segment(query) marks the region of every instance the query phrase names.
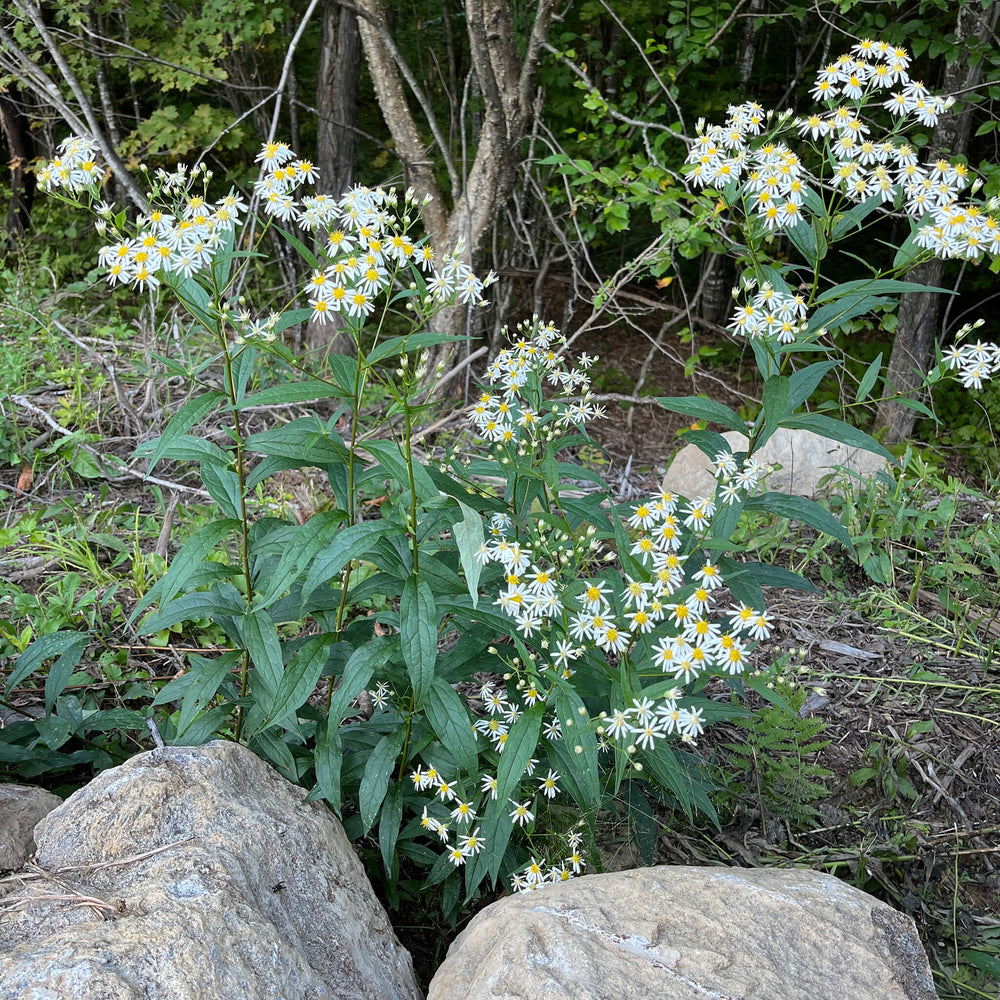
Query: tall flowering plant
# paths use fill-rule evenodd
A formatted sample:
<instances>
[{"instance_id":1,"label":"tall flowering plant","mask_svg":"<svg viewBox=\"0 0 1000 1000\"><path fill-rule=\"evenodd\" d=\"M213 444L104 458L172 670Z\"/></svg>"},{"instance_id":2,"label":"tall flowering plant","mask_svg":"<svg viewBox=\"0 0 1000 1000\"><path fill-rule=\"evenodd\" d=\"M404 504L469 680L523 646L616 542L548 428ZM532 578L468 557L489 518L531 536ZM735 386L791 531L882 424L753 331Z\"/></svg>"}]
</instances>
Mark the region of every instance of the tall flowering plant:
<instances>
[{"instance_id":1,"label":"tall flowering plant","mask_svg":"<svg viewBox=\"0 0 1000 1000\"><path fill-rule=\"evenodd\" d=\"M441 465L416 453L417 394L426 386L422 351L449 338L430 329L436 311L457 302L479 303L487 286L458 255L438 262L419 232L419 205L390 191L357 188L338 200L304 193L316 169L279 142L264 145L254 192L212 195L210 172L180 169L151 177L148 206L135 224L101 201L102 172L86 139L71 139L40 173L44 185L95 207L108 242L99 254L109 284L175 300L215 345L214 380L163 359L195 389L160 436L139 449L150 470L161 458L195 461L220 515L196 532L133 611L131 622L145 633L210 619L227 634L228 651L189 656L186 671L160 691L150 708L169 743L197 743L216 735L242 740L342 813L347 830L382 860L389 899L397 901L415 869L426 886L440 884L447 911L477 894L487 878L522 890L573 877L586 868L597 811L626 784L714 816L707 780L688 749L712 722L735 712L720 690L754 684L753 647L772 631L763 586L808 586L792 573L742 558L730 541L744 511L776 511L851 544L843 525L815 502L765 491L766 472L753 454L778 427L802 427L891 457L865 432L803 407L838 359L813 360L830 330L913 289L897 277L924 254L978 258L996 253L992 208L958 201L969 174L960 164L922 167L901 134L909 121L929 121L947 105L908 80L902 51L866 43L822 72L815 91L829 106L814 116L770 115L754 103L732 108L725 125L701 127L688 159L693 184L714 187L740 227L742 276L730 329L750 341L764 380L763 409L749 427L731 408L701 397L660 399L662 406L748 434L747 448L734 450L712 430L690 433L712 460L718 483L711 497L679 497L666 487L634 505L616 505L598 475L568 460L601 410L590 392L591 357L570 355L558 330L536 318L520 326L483 375L485 385L467 413L480 447ZM828 288L820 271L830 245L887 212L907 212L914 230L886 273ZM305 259L310 274L296 301L281 311L255 312L244 291L270 226ZM302 524L279 518L256 498L273 474L306 465L325 469L334 503ZM50 712L87 642L75 631L38 639L15 663L8 690L53 660L46 686ZM340 314L356 345L354 356L332 355L322 371L306 367L281 340L290 325ZM1000 368L996 347L980 343L950 348L928 378L954 370L973 388ZM251 435L244 420L248 408L322 398L338 403L332 418L301 417ZM251 389L257 359L272 354L297 373L297 381ZM366 426L365 399L372 385L391 399L390 420ZM196 431L209 415L231 422L226 448ZM779 235L791 242L803 263L781 262L774 252ZM868 397L879 376L873 365L858 387L856 403ZM387 336L385 320L395 312L409 324L404 335ZM883 117L890 125L877 141L869 135ZM808 147L793 153L791 131ZM88 725L74 715L69 734Z\"/></svg>"}]
</instances>

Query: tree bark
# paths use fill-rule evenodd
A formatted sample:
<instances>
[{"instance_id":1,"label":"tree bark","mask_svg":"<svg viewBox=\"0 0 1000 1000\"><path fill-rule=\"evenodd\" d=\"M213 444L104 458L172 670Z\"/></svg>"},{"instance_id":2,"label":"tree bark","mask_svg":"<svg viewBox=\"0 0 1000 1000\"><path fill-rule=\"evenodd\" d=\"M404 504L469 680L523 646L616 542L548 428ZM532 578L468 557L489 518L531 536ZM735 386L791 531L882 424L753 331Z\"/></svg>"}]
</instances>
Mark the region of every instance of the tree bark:
<instances>
[{"instance_id":1,"label":"tree bark","mask_svg":"<svg viewBox=\"0 0 1000 1000\"><path fill-rule=\"evenodd\" d=\"M897 329L886 374L886 398L879 404L875 424L876 429L885 431L884 442L897 445L911 436L917 413L901 404L891 394L909 396L921 386L933 343L939 332L941 295L928 293L910 292L901 295L897 316ZM997 25L1000 6L995 4L987 11L979 2L965 2L958 5L955 34L957 43L967 53L946 66L942 87L943 94L955 94L970 90L981 82L983 71L982 55L973 64L967 54L969 45L981 48L989 42ZM944 113L935 127L929 149L929 158L934 159L946 153L953 157L964 154L968 146L972 125L972 108L956 113ZM939 286L944 276L944 261L933 259L915 268L906 279L921 284Z\"/></svg>"},{"instance_id":2,"label":"tree bark","mask_svg":"<svg viewBox=\"0 0 1000 1000\"><path fill-rule=\"evenodd\" d=\"M353 12L340 6L335 0L325 0L322 19L322 32L317 81L316 105L319 116L317 127L317 167L319 171L318 191L338 198L355 183L357 143L356 131L359 81L361 64L361 46L357 18Z\"/></svg>"},{"instance_id":3,"label":"tree bark","mask_svg":"<svg viewBox=\"0 0 1000 1000\"><path fill-rule=\"evenodd\" d=\"M354 12L341 6L336 0L325 0L322 16L321 41L317 74L316 108L318 113L316 161L319 177L316 187L317 192L338 198L351 188L356 177L358 91L362 56L357 17ZM336 353L348 353L354 348L340 315L335 313L330 323L322 324L310 320L304 337L310 350L328 349Z\"/></svg>"},{"instance_id":4,"label":"tree bark","mask_svg":"<svg viewBox=\"0 0 1000 1000\"><path fill-rule=\"evenodd\" d=\"M25 233L30 225L30 212L36 186L34 174L28 171L27 167L35 155L34 143L30 132L27 127L27 120L20 110L21 98L16 87L10 86L5 93L0 92L0 127L7 146L11 171L11 195L8 205L6 219L6 236L8 241Z\"/></svg>"},{"instance_id":5,"label":"tree bark","mask_svg":"<svg viewBox=\"0 0 1000 1000\"><path fill-rule=\"evenodd\" d=\"M437 258L441 259L463 246L462 257L474 268L479 263L481 250L498 213L512 192L521 145L531 119L537 66L556 5L555 0L535 0L534 16L523 57L512 24L510 0L466 0L465 11L472 66L483 103L482 120L469 146L476 151L468 173L460 176L427 96L422 91L390 36L381 0L358 0L360 34L377 99L409 183L419 199L430 198L422 217ZM416 123L403 82L421 111L442 159L451 187L447 203L435 177L435 163ZM467 333L468 310L457 306L438 317L434 325L446 333ZM445 351L432 360L431 370L450 359Z\"/></svg>"}]
</instances>

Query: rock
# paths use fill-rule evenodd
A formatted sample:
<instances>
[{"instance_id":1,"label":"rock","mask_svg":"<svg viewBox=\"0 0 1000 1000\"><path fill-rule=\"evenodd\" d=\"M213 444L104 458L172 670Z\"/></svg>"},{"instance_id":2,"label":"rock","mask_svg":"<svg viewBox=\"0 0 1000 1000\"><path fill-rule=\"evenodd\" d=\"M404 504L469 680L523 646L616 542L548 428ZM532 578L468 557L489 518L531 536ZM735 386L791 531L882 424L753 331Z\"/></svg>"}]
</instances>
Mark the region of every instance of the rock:
<instances>
[{"instance_id":1,"label":"rock","mask_svg":"<svg viewBox=\"0 0 1000 1000\"><path fill-rule=\"evenodd\" d=\"M515 1000L599 1000L613 996L618 1000L723 1000L936 1000L929 967L911 919L834 877L809 870L659 867L585 877L505 898L480 912L452 945L430 985L428 1000Z\"/></svg>"},{"instance_id":2,"label":"rock","mask_svg":"<svg viewBox=\"0 0 1000 1000\"><path fill-rule=\"evenodd\" d=\"M20 868L28 857L34 853L33 829L40 819L60 804L62 800L57 796L43 789L15 784L0 784L0 871Z\"/></svg>"},{"instance_id":3,"label":"rock","mask_svg":"<svg viewBox=\"0 0 1000 1000\"><path fill-rule=\"evenodd\" d=\"M218 742L195 748L168 748L145 753L101 774L47 816L36 828L37 864L52 874L23 871L19 888L0 884L0 1000L217 1000L291 1000L420 998L409 955L400 945L338 820L320 804L303 802L305 792L284 780L253 754L237 744Z\"/></svg>"},{"instance_id":4,"label":"rock","mask_svg":"<svg viewBox=\"0 0 1000 1000\"><path fill-rule=\"evenodd\" d=\"M763 447L754 452L754 457L764 465L781 465L765 480L768 490L810 497L829 491L836 485L838 466L865 480L888 466L884 458L871 452L847 446L803 429L779 428ZM683 446L668 468L663 481L663 487L690 499L714 495L716 482L711 470L711 459L694 444ZM747 451L748 437L738 432L730 431L723 434L733 452ZM834 472L831 484L821 487L820 481Z\"/></svg>"}]
</instances>

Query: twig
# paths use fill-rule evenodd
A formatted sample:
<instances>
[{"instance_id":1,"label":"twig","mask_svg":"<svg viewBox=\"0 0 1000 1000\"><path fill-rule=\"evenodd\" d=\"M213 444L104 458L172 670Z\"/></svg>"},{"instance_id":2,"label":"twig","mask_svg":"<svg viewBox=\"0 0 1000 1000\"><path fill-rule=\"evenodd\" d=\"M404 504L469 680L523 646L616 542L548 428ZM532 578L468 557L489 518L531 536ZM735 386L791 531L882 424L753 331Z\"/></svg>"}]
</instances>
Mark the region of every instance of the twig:
<instances>
[{"instance_id":1,"label":"twig","mask_svg":"<svg viewBox=\"0 0 1000 1000\"><path fill-rule=\"evenodd\" d=\"M123 467L117 470L118 476L110 475L103 463L104 456L89 446L81 442L79 446L95 459L108 479L113 480L126 476L138 479L175 491L183 491L210 499L210 494L205 490L161 479L127 467ZM25 396L11 394L8 398L22 408L40 417L57 433L65 437L73 437L76 433L61 426L43 409L30 402Z\"/></svg>"},{"instance_id":2,"label":"twig","mask_svg":"<svg viewBox=\"0 0 1000 1000\"><path fill-rule=\"evenodd\" d=\"M37 879L49 879L58 881L59 876L76 872L94 872L113 867L122 866L143 860L173 848L186 845L198 839L196 835L166 844L148 851L118 859L95 863L67 866L54 869L45 869L35 863L29 863L20 872L0 879L0 884Z\"/></svg>"},{"instance_id":3,"label":"twig","mask_svg":"<svg viewBox=\"0 0 1000 1000\"><path fill-rule=\"evenodd\" d=\"M156 724L155 720L151 717L147 717L145 721L146 725L149 730L154 743L157 750L165 749L165 744Z\"/></svg>"}]
</instances>

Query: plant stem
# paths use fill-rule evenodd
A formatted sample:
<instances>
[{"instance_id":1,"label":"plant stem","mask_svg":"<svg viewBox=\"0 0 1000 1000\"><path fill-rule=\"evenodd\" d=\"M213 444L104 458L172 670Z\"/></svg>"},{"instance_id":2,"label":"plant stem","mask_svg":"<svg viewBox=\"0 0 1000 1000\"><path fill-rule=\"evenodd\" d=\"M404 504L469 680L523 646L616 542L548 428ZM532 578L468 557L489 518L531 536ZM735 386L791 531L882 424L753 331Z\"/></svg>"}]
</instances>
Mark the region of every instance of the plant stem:
<instances>
[{"instance_id":1,"label":"plant stem","mask_svg":"<svg viewBox=\"0 0 1000 1000\"><path fill-rule=\"evenodd\" d=\"M239 487L240 541L240 560L244 584L246 611L250 610L253 598L253 587L249 559L249 524L245 493L245 455L244 438L237 404L239 400L233 372L232 358L228 349L224 328L221 320L217 331L224 358L226 392L233 407L233 428L236 445L235 464ZM240 679L240 698L246 698L249 685L250 655L245 648L241 656ZM242 705L237 707L234 737L237 743L241 737L244 718Z\"/></svg>"}]
</instances>

